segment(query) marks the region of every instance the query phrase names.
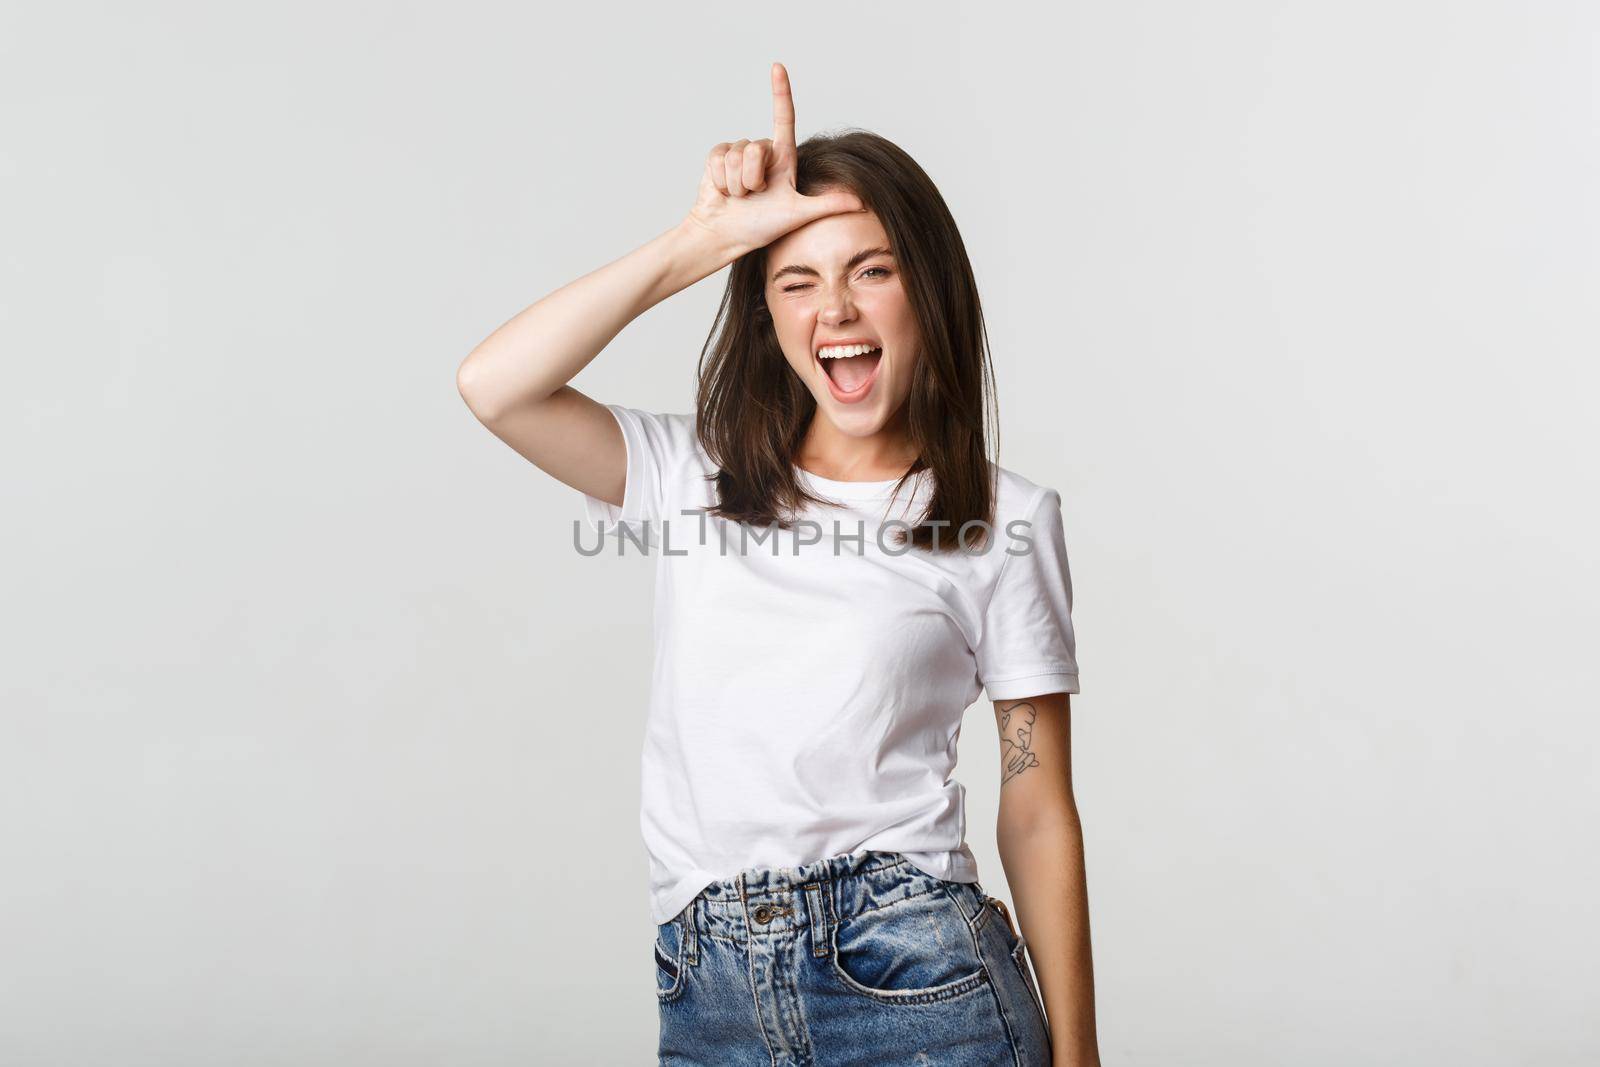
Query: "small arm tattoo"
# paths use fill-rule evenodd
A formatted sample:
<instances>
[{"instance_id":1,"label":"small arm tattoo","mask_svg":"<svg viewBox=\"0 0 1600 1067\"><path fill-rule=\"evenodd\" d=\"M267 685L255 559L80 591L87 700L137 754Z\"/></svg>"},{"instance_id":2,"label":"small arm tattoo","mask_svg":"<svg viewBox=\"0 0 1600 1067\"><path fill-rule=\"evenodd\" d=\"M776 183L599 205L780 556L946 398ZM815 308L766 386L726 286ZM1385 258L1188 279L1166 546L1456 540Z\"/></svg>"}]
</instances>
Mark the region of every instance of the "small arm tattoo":
<instances>
[{"instance_id":1,"label":"small arm tattoo","mask_svg":"<svg viewBox=\"0 0 1600 1067\"><path fill-rule=\"evenodd\" d=\"M1002 786L1031 767L1039 766L1039 760L1031 748L1032 729L1038 713L1031 703L1024 701L1002 710L1001 737L1003 771Z\"/></svg>"}]
</instances>

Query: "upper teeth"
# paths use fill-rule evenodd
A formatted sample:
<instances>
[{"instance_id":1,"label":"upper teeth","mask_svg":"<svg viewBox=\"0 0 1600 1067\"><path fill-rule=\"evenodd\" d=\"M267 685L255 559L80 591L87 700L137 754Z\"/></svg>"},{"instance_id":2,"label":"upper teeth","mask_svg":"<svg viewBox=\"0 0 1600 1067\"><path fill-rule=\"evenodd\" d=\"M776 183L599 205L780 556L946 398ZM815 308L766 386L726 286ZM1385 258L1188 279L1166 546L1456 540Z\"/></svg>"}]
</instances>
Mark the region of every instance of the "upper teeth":
<instances>
[{"instance_id":1,"label":"upper teeth","mask_svg":"<svg viewBox=\"0 0 1600 1067\"><path fill-rule=\"evenodd\" d=\"M835 346L827 346L818 350L818 358L844 358L862 355L876 350L876 346L867 344L856 344L858 345Z\"/></svg>"}]
</instances>

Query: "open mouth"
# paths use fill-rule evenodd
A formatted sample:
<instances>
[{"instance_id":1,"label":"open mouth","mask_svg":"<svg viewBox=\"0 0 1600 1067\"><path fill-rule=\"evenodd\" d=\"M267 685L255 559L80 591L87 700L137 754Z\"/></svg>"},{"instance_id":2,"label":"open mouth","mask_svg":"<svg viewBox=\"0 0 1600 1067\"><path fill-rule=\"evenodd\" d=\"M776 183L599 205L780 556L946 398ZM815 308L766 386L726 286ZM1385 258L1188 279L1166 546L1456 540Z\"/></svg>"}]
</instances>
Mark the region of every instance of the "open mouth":
<instances>
[{"instance_id":1,"label":"open mouth","mask_svg":"<svg viewBox=\"0 0 1600 1067\"><path fill-rule=\"evenodd\" d=\"M824 345L817 350L817 357L835 392L836 397L842 400L857 399L865 395L875 377L883 354L881 346L869 341L837 345Z\"/></svg>"}]
</instances>

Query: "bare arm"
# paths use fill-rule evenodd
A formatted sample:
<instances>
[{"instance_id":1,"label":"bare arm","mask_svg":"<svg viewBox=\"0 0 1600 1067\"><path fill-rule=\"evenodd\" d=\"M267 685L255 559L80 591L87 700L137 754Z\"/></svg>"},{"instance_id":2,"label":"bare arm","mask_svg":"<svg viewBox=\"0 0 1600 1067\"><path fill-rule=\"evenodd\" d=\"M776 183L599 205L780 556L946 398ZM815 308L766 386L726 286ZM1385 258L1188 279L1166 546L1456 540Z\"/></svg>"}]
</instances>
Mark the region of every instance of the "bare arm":
<instances>
[{"instance_id":1,"label":"bare arm","mask_svg":"<svg viewBox=\"0 0 1600 1067\"><path fill-rule=\"evenodd\" d=\"M590 363L630 322L661 301L717 271L733 258L712 233L687 219L627 255L560 288L526 308L473 349L457 370L457 389L474 414L487 428L535 465L570 486L621 506L627 455L619 426L602 404L566 384Z\"/></svg>"},{"instance_id":2,"label":"bare arm","mask_svg":"<svg viewBox=\"0 0 1600 1067\"><path fill-rule=\"evenodd\" d=\"M794 112L787 72L776 63L771 71L775 135L770 139L717 144L709 153L695 204L684 220L629 254L566 285L529 306L477 345L457 369L457 389L479 421L525 458L567 485L620 507L625 486L626 452L621 430L604 406L567 384L633 320L659 302L790 231L825 215L865 209L857 197L844 191L804 197L795 188Z\"/></svg>"},{"instance_id":3,"label":"bare arm","mask_svg":"<svg viewBox=\"0 0 1600 1067\"><path fill-rule=\"evenodd\" d=\"M997 840L1019 923L1029 945L1049 1023L1056 1067L1099 1067L1087 892L1082 832L1071 781L1070 695L1060 693L993 702L1001 738L1002 778Z\"/></svg>"}]
</instances>

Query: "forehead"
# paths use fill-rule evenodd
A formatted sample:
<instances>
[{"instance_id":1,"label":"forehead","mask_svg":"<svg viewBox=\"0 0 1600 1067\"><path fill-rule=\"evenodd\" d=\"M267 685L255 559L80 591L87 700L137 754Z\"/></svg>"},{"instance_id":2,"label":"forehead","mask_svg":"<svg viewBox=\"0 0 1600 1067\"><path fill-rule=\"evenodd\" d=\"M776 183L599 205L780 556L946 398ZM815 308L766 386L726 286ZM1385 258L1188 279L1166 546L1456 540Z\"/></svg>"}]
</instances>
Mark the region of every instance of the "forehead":
<instances>
[{"instance_id":1,"label":"forehead","mask_svg":"<svg viewBox=\"0 0 1600 1067\"><path fill-rule=\"evenodd\" d=\"M858 251L877 246L890 247L888 236L877 215L868 211L837 214L818 219L784 235L768 247L767 264L770 272L791 264L802 264L822 269L841 266Z\"/></svg>"}]
</instances>

